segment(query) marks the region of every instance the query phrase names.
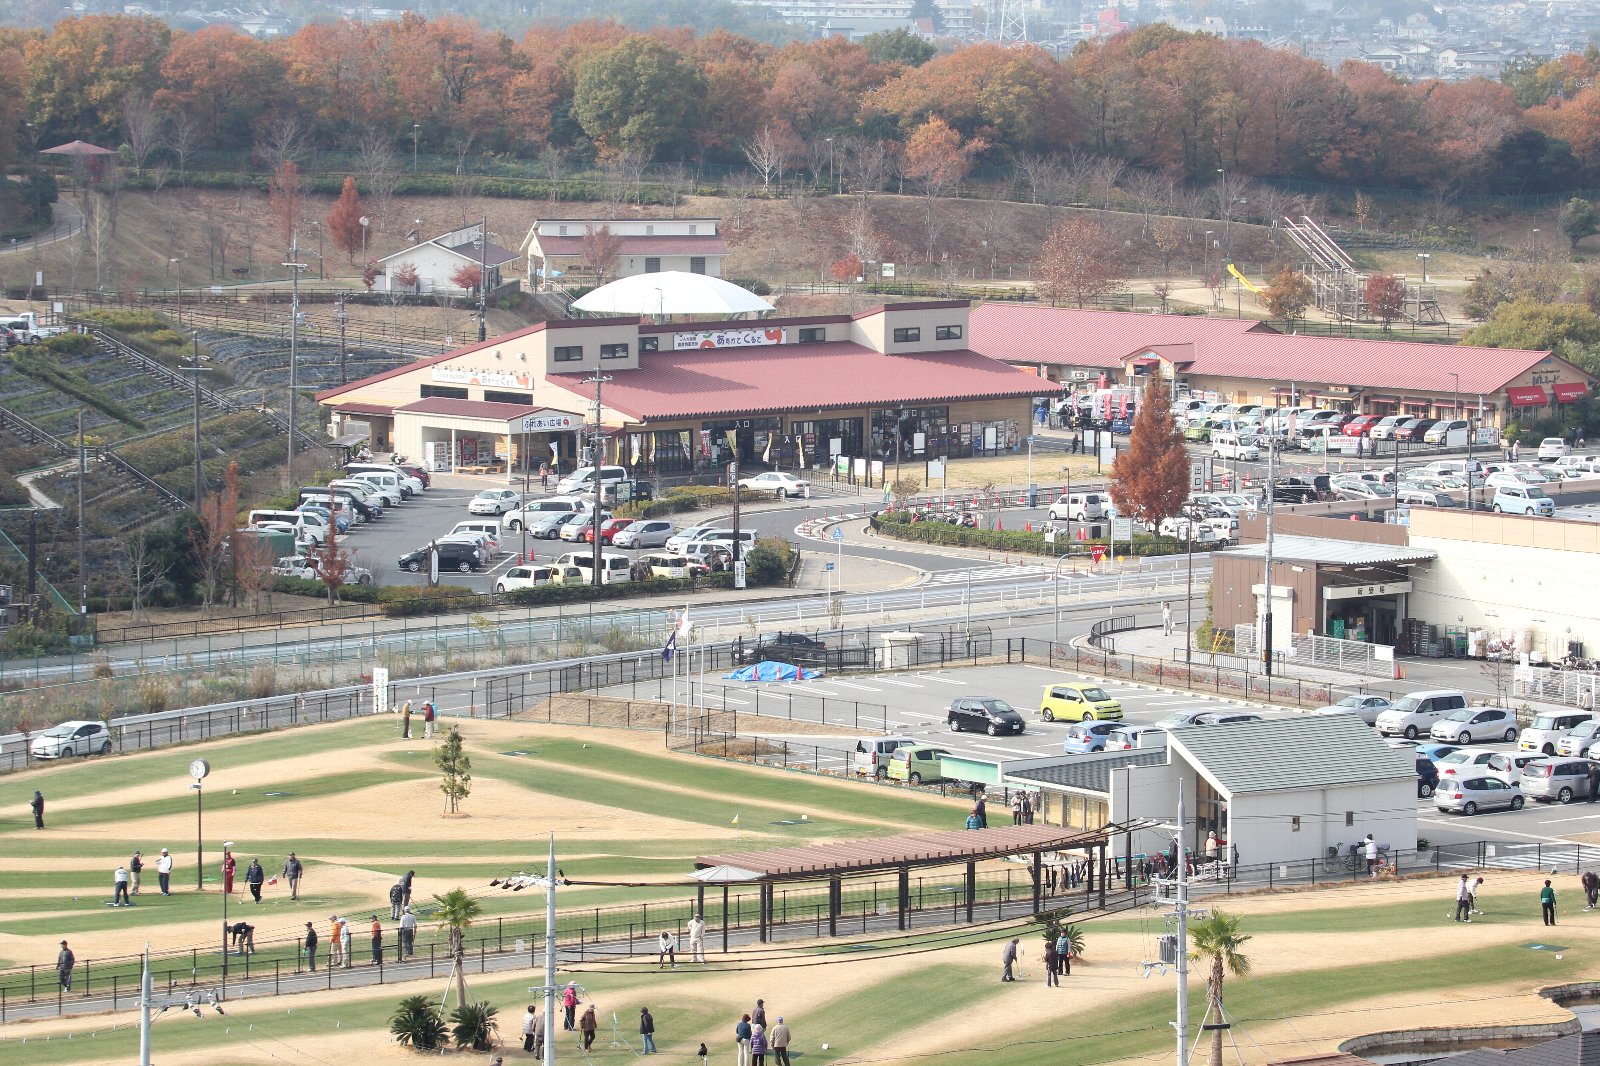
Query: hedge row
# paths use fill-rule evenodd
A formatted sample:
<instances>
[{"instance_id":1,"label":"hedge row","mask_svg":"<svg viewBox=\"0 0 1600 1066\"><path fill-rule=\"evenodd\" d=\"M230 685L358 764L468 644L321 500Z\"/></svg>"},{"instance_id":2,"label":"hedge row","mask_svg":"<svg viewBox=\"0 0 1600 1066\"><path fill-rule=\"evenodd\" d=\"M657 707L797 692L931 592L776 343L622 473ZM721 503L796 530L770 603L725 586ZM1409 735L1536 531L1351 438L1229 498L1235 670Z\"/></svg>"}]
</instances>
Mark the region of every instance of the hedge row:
<instances>
[{"instance_id":1,"label":"hedge row","mask_svg":"<svg viewBox=\"0 0 1600 1066\"><path fill-rule=\"evenodd\" d=\"M712 507L731 507L733 500L731 493L721 487L709 486L687 486L671 490L660 498L646 503L627 503L618 508L616 512L619 517L651 519Z\"/></svg>"},{"instance_id":2,"label":"hedge row","mask_svg":"<svg viewBox=\"0 0 1600 1066\"><path fill-rule=\"evenodd\" d=\"M111 418L137 429L145 429L145 423L134 415L127 407L111 398L79 374L64 368L52 354L35 346L22 346L12 350L9 355L12 366L21 373L64 394L73 397L94 408Z\"/></svg>"},{"instance_id":3,"label":"hedge row","mask_svg":"<svg viewBox=\"0 0 1600 1066\"><path fill-rule=\"evenodd\" d=\"M732 587L732 573L713 573L697 579L654 578L644 582L628 582L598 586L588 585L549 585L506 593L505 600L510 604L523 607L603 600ZM385 616L402 617L475 609L482 605L482 595L468 588L450 585L431 587L346 585L339 590L342 602L377 604ZM278 577L273 580L272 591L315 598L326 598L326 587L318 580Z\"/></svg>"},{"instance_id":4,"label":"hedge row","mask_svg":"<svg viewBox=\"0 0 1600 1066\"><path fill-rule=\"evenodd\" d=\"M544 179L474 176L465 179L451 175L411 174L399 179L394 192L403 195L450 196L469 186L477 195L499 198L531 200L551 199L552 183ZM262 193L269 192L270 175L207 171L187 171L180 182L170 173L163 179L166 184L192 188L230 190L252 188ZM557 183L555 187L563 200L598 201L606 198L608 192L601 181L574 179ZM301 174L302 192L338 196L342 190L344 176L336 174ZM669 207L667 189L647 185L629 191L630 200ZM129 175L124 182L130 188L154 190L158 181L153 174ZM715 191L711 186L680 189L685 195L710 195ZM361 188L361 179L357 176L358 189L366 196L371 192Z\"/></svg>"},{"instance_id":5,"label":"hedge row","mask_svg":"<svg viewBox=\"0 0 1600 1066\"><path fill-rule=\"evenodd\" d=\"M1046 543L1043 531L974 529L933 521L912 523L900 518L880 515L877 522L880 534L900 539L940 545L986 548L1053 556L1084 554L1094 545L1107 546L1110 542L1106 539L1084 541L1068 540L1063 532L1054 543ZM1137 534L1132 542L1117 541L1118 553L1129 556L1161 556L1185 553L1187 547L1184 540L1174 537ZM1194 551L1207 551L1219 546L1214 543L1195 543Z\"/></svg>"}]
</instances>

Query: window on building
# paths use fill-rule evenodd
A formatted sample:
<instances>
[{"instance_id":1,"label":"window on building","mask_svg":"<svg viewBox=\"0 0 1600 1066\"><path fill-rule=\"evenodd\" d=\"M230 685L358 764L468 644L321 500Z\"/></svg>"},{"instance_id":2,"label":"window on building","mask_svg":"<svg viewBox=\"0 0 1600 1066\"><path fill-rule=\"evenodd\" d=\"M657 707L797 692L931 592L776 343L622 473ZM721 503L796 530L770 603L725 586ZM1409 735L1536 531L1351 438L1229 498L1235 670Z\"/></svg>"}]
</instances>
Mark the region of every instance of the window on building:
<instances>
[{"instance_id":1,"label":"window on building","mask_svg":"<svg viewBox=\"0 0 1600 1066\"><path fill-rule=\"evenodd\" d=\"M824 327L803 327L799 329L799 342L804 343L821 342L826 340L826 332Z\"/></svg>"},{"instance_id":2,"label":"window on building","mask_svg":"<svg viewBox=\"0 0 1600 1066\"><path fill-rule=\"evenodd\" d=\"M532 399L531 395L513 392L485 390L484 401L532 406Z\"/></svg>"},{"instance_id":3,"label":"window on building","mask_svg":"<svg viewBox=\"0 0 1600 1066\"><path fill-rule=\"evenodd\" d=\"M645 227L645 236L654 236L654 226L648 223Z\"/></svg>"},{"instance_id":4,"label":"window on building","mask_svg":"<svg viewBox=\"0 0 1600 1066\"><path fill-rule=\"evenodd\" d=\"M961 339L963 335L963 327L959 325L944 325L936 327L936 340L944 340Z\"/></svg>"},{"instance_id":5,"label":"window on building","mask_svg":"<svg viewBox=\"0 0 1600 1066\"><path fill-rule=\"evenodd\" d=\"M1299 832L1301 829L1301 820L1300 816L1291 816L1291 832Z\"/></svg>"},{"instance_id":6,"label":"window on building","mask_svg":"<svg viewBox=\"0 0 1600 1066\"><path fill-rule=\"evenodd\" d=\"M574 345L570 346L555 346L554 351L554 361L560 362L571 361L581 361L583 357L583 349L581 345Z\"/></svg>"},{"instance_id":7,"label":"window on building","mask_svg":"<svg viewBox=\"0 0 1600 1066\"><path fill-rule=\"evenodd\" d=\"M568 236L568 227L565 225L560 225L558 228L558 236Z\"/></svg>"},{"instance_id":8,"label":"window on building","mask_svg":"<svg viewBox=\"0 0 1600 1066\"><path fill-rule=\"evenodd\" d=\"M1354 827L1354 811L1346 811L1345 816L1345 823L1347 827Z\"/></svg>"},{"instance_id":9,"label":"window on building","mask_svg":"<svg viewBox=\"0 0 1600 1066\"><path fill-rule=\"evenodd\" d=\"M702 256L690 257L690 272L702 275L706 273L706 259Z\"/></svg>"},{"instance_id":10,"label":"window on building","mask_svg":"<svg viewBox=\"0 0 1600 1066\"><path fill-rule=\"evenodd\" d=\"M689 235L693 235L697 234L697 224L690 223L687 227L687 231Z\"/></svg>"},{"instance_id":11,"label":"window on building","mask_svg":"<svg viewBox=\"0 0 1600 1066\"><path fill-rule=\"evenodd\" d=\"M428 385L421 385L420 394L422 398L438 397L443 398L468 399L468 390L464 388L446 386Z\"/></svg>"},{"instance_id":12,"label":"window on building","mask_svg":"<svg viewBox=\"0 0 1600 1066\"><path fill-rule=\"evenodd\" d=\"M916 327L900 327L893 330L893 342L900 343L916 342L920 341L920 328Z\"/></svg>"},{"instance_id":13,"label":"window on building","mask_svg":"<svg viewBox=\"0 0 1600 1066\"><path fill-rule=\"evenodd\" d=\"M661 259L658 257L646 257L644 261L644 273L652 273L661 271Z\"/></svg>"},{"instance_id":14,"label":"window on building","mask_svg":"<svg viewBox=\"0 0 1600 1066\"><path fill-rule=\"evenodd\" d=\"M659 337L655 336L644 336L639 338L639 350L641 353L646 352L654 352L659 351Z\"/></svg>"},{"instance_id":15,"label":"window on building","mask_svg":"<svg viewBox=\"0 0 1600 1066\"><path fill-rule=\"evenodd\" d=\"M615 344L601 344L600 349L600 359L627 359L630 354L630 345L626 343L617 343Z\"/></svg>"}]
</instances>

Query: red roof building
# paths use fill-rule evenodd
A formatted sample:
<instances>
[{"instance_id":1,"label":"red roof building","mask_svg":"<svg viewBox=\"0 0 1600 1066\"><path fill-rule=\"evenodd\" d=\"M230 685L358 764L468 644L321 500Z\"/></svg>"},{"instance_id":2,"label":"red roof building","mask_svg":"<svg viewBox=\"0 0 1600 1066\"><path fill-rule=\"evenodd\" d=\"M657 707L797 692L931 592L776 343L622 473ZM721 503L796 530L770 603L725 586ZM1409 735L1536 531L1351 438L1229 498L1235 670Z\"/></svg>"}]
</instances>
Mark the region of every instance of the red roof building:
<instances>
[{"instance_id":1,"label":"red roof building","mask_svg":"<svg viewBox=\"0 0 1600 1066\"><path fill-rule=\"evenodd\" d=\"M729 249L719 230L718 218L675 218L671 219L542 219L534 222L520 247L527 260L528 279L536 287L549 287L564 275L584 272L596 234L604 231L615 245L614 259L606 273L606 280L657 272L676 271L722 277L722 263Z\"/></svg>"}]
</instances>

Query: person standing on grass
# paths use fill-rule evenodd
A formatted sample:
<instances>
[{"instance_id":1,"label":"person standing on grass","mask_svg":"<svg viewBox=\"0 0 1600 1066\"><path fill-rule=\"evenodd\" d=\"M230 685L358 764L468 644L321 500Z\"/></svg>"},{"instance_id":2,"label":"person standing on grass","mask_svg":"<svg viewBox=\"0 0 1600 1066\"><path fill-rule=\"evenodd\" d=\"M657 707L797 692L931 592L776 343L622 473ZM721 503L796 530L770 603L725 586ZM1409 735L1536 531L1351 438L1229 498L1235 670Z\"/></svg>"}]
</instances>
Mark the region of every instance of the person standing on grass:
<instances>
[{"instance_id":1,"label":"person standing on grass","mask_svg":"<svg viewBox=\"0 0 1600 1066\"><path fill-rule=\"evenodd\" d=\"M312 923L308 921L305 923L304 948L309 970L314 973L316 969L315 961L318 942L318 936Z\"/></svg>"},{"instance_id":2,"label":"person standing on grass","mask_svg":"<svg viewBox=\"0 0 1600 1066\"><path fill-rule=\"evenodd\" d=\"M143 865L141 852L137 849L133 854L128 865L130 877L131 894L139 894Z\"/></svg>"},{"instance_id":3,"label":"person standing on grass","mask_svg":"<svg viewBox=\"0 0 1600 1066\"><path fill-rule=\"evenodd\" d=\"M410 907L406 907L400 920L399 931L399 948L400 962L414 954L414 943L417 924L417 918Z\"/></svg>"},{"instance_id":4,"label":"person standing on grass","mask_svg":"<svg viewBox=\"0 0 1600 1066\"><path fill-rule=\"evenodd\" d=\"M522 1021L523 1049L525 1053L533 1053L539 1029L536 1005L529 1003Z\"/></svg>"},{"instance_id":5,"label":"person standing on grass","mask_svg":"<svg viewBox=\"0 0 1600 1066\"><path fill-rule=\"evenodd\" d=\"M424 739L431 739L434 732L436 713L432 700L423 702L422 708L424 723Z\"/></svg>"},{"instance_id":6,"label":"person standing on grass","mask_svg":"<svg viewBox=\"0 0 1600 1066\"><path fill-rule=\"evenodd\" d=\"M411 701L407 700L403 705L401 713L402 735L402 739L411 740Z\"/></svg>"},{"instance_id":7,"label":"person standing on grass","mask_svg":"<svg viewBox=\"0 0 1600 1066\"><path fill-rule=\"evenodd\" d=\"M642 1041L642 1054L656 1054L654 1035L655 1030L653 1018L647 1007L641 1007L639 1029Z\"/></svg>"},{"instance_id":8,"label":"person standing on grass","mask_svg":"<svg viewBox=\"0 0 1600 1066\"><path fill-rule=\"evenodd\" d=\"M767 1049L767 1039L764 1026L753 1022L750 1041L751 1066L765 1066L765 1057Z\"/></svg>"},{"instance_id":9,"label":"person standing on grass","mask_svg":"<svg viewBox=\"0 0 1600 1066\"><path fill-rule=\"evenodd\" d=\"M777 1018L777 1024L769 1030L768 1035L769 1044L773 1052L776 1066L790 1066L788 1051L791 1040L791 1033L782 1016Z\"/></svg>"},{"instance_id":10,"label":"person standing on grass","mask_svg":"<svg viewBox=\"0 0 1600 1066\"><path fill-rule=\"evenodd\" d=\"M403 892L402 905L409 906L412 900L413 881L415 875L413 870L408 870L401 880L401 883Z\"/></svg>"},{"instance_id":11,"label":"person standing on grass","mask_svg":"<svg viewBox=\"0 0 1600 1066\"><path fill-rule=\"evenodd\" d=\"M383 931L380 921L374 913L371 917L370 935L371 963L376 966L382 963L382 949Z\"/></svg>"},{"instance_id":12,"label":"person standing on grass","mask_svg":"<svg viewBox=\"0 0 1600 1066\"><path fill-rule=\"evenodd\" d=\"M353 964L353 952L352 947L353 931L350 919L342 916L339 921L339 936L343 968L351 968Z\"/></svg>"},{"instance_id":13,"label":"person standing on grass","mask_svg":"<svg viewBox=\"0 0 1600 1066\"><path fill-rule=\"evenodd\" d=\"M281 876L287 881L291 890L291 900L298 900L298 885L303 875L303 865L294 852L290 852L287 859Z\"/></svg>"},{"instance_id":14,"label":"person standing on grass","mask_svg":"<svg viewBox=\"0 0 1600 1066\"><path fill-rule=\"evenodd\" d=\"M162 896L170 896L170 878L174 863L168 849L162 848L157 863L157 871L160 888Z\"/></svg>"},{"instance_id":15,"label":"person standing on grass","mask_svg":"<svg viewBox=\"0 0 1600 1066\"><path fill-rule=\"evenodd\" d=\"M389 891L389 901L391 905L391 920L399 920L401 916L405 891L402 881L397 881Z\"/></svg>"},{"instance_id":16,"label":"person standing on grass","mask_svg":"<svg viewBox=\"0 0 1600 1066\"><path fill-rule=\"evenodd\" d=\"M30 805L34 817L36 830L43 830L44 826L44 799L41 791L35 789Z\"/></svg>"},{"instance_id":17,"label":"person standing on grass","mask_svg":"<svg viewBox=\"0 0 1600 1066\"><path fill-rule=\"evenodd\" d=\"M1591 870L1584 873L1580 880L1587 902L1585 910L1593 910L1600 901L1600 878Z\"/></svg>"},{"instance_id":18,"label":"person standing on grass","mask_svg":"<svg viewBox=\"0 0 1600 1066\"><path fill-rule=\"evenodd\" d=\"M132 904L129 895L129 876L125 867L119 865L114 872L114 893L113 906L128 906Z\"/></svg>"},{"instance_id":19,"label":"person standing on grass","mask_svg":"<svg viewBox=\"0 0 1600 1066\"><path fill-rule=\"evenodd\" d=\"M749 1015L752 1026L760 1026L764 1031L767 1025L767 1018L764 1003L764 999L758 999L750 1016Z\"/></svg>"},{"instance_id":20,"label":"person standing on grass","mask_svg":"<svg viewBox=\"0 0 1600 1066\"><path fill-rule=\"evenodd\" d=\"M752 1033L752 1028L749 1014L744 1014L735 1027L736 1046L737 1050L736 1066L750 1066L750 1044Z\"/></svg>"},{"instance_id":21,"label":"person standing on grass","mask_svg":"<svg viewBox=\"0 0 1600 1066\"><path fill-rule=\"evenodd\" d=\"M676 968L675 956L677 945L676 939L670 932L663 930L658 937L658 969L667 967Z\"/></svg>"},{"instance_id":22,"label":"person standing on grass","mask_svg":"<svg viewBox=\"0 0 1600 1066\"><path fill-rule=\"evenodd\" d=\"M1002 954L1003 973L1001 978L1002 982L1014 982L1013 969L1018 957L1019 938L1013 938L1004 946Z\"/></svg>"},{"instance_id":23,"label":"person standing on grass","mask_svg":"<svg viewBox=\"0 0 1600 1066\"><path fill-rule=\"evenodd\" d=\"M231 854L231 849L225 848L222 860L222 868L223 891L225 895L232 895L234 886L236 866L236 858Z\"/></svg>"},{"instance_id":24,"label":"person standing on grass","mask_svg":"<svg viewBox=\"0 0 1600 1066\"><path fill-rule=\"evenodd\" d=\"M582 1050L587 1054L591 1048L597 1031L597 1022L595 1006L591 1003L587 1007L579 1022L579 1027L582 1037Z\"/></svg>"},{"instance_id":25,"label":"person standing on grass","mask_svg":"<svg viewBox=\"0 0 1600 1066\"><path fill-rule=\"evenodd\" d=\"M328 964L330 969L338 967L342 962L340 931L340 918L336 915L330 915L329 959Z\"/></svg>"},{"instance_id":26,"label":"person standing on grass","mask_svg":"<svg viewBox=\"0 0 1600 1066\"><path fill-rule=\"evenodd\" d=\"M66 991L71 991L71 981L76 959L66 940L61 940L56 967L61 988Z\"/></svg>"},{"instance_id":27,"label":"person standing on grass","mask_svg":"<svg viewBox=\"0 0 1600 1066\"><path fill-rule=\"evenodd\" d=\"M704 948L705 924L702 917L699 913L695 913L688 922L687 927L691 957L692 962L703 964L706 962Z\"/></svg>"},{"instance_id":28,"label":"person standing on grass","mask_svg":"<svg viewBox=\"0 0 1600 1066\"><path fill-rule=\"evenodd\" d=\"M1471 886L1467 874L1463 873L1456 888L1456 904L1454 918L1456 922L1470 922L1473 897Z\"/></svg>"},{"instance_id":29,"label":"person standing on grass","mask_svg":"<svg viewBox=\"0 0 1600 1066\"><path fill-rule=\"evenodd\" d=\"M1544 926L1556 926L1556 895L1550 880L1546 879L1540 893L1540 899L1543 922Z\"/></svg>"},{"instance_id":30,"label":"person standing on grass","mask_svg":"<svg viewBox=\"0 0 1600 1066\"><path fill-rule=\"evenodd\" d=\"M563 1018L563 1031L573 1031L575 1027L575 1011L578 1001L576 986L573 982L562 990Z\"/></svg>"},{"instance_id":31,"label":"person standing on grass","mask_svg":"<svg viewBox=\"0 0 1600 1066\"><path fill-rule=\"evenodd\" d=\"M258 859L253 859L246 873L246 881L255 904L260 905L262 888L265 878L264 871Z\"/></svg>"},{"instance_id":32,"label":"person standing on grass","mask_svg":"<svg viewBox=\"0 0 1600 1066\"><path fill-rule=\"evenodd\" d=\"M964 825L965 830L977 830L981 828L981 822L976 810L969 814L965 820Z\"/></svg>"},{"instance_id":33,"label":"person standing on grass","mask_svg":"<svg viewBox=\"0 0 1600 1066\"><path fill-rule=\"evenodd\" d=\"M1045 982L1047 987L1054 986L1059 987L1058 964L1059 958L1056 948L1056 943L1052 940L1047 940L1044 950L1044 958Z\"/></svg>"},{"instance_id":34,"label":"person standing on grass","mask_svg":"<svg viewBox=\"0 0 1600 1066\"><path fill-rule=\"evenodd\" d=\"M980 790L975 797L975 802L973 812L978 820L978 824L977 828L987 828L986 792Z\"/></svg>"}]
</instances>

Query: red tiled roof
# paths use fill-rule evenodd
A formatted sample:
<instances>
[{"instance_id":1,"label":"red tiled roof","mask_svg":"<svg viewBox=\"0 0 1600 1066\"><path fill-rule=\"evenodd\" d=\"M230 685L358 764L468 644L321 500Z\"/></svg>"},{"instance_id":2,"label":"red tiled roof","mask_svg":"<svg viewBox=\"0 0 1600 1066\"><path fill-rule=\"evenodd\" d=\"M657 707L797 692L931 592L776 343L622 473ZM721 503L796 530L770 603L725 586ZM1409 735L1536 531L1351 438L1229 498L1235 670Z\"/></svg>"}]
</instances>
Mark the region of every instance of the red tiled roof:
<instances>
[{"instance_id":1,"label":"red tiled roof","mask_svg":"<svg viewBox=\"0 0 1600 1066\"><path fill-rule=\"evenodd\" d=\"M392 414L394 410L394 406L360 401L352 401L336 404L335 411L339 413L356 414L382 415L386 416Z\"/></svg>"},{"instance_id":2,"label":"red tiled roof","mask_svg":"<svg viewBox=\"0 0 1600 1066\"><path fill-rule=\"evenodd\" d=\"M1550 357L1549 352L1436 344L1399 340L1364 340L1336 337L1244 334L1222 343L1212 339L1196 344L1196 358L1186 369L1188 374L1311 382L1333 381L1366 388L1437 393L1458 390L1453 373L1459 374L1459 391L1465 395L1498 393L1513 379Z\"/></svg>"},{"instance_id":3,"label":"red tiled roof","mask_svg":"<svg viewBox=\"0 0 1600 1066\"><path fill-rule=\"evenodd\" d=\"M397 408L396 413L440 415L509 422L535 412L536 408L530 405L485 401L478 401L441 397L428 397Z\"/></svg>"},{"instance_id":4,"label":"red tiled roof","mask_svg":"<svg viewBox=\"0 0 1600 1066\"><path fill-rule=\"evenodd\" d=\"M442 354L413 362L351 382L317 392L313 397L319 403L366 386L396 377L477 351L487 349L521 337L544 331L547 327L563 324L559 322L540 322L522 329L450 350Z\"/></svg>"},{"instance_id":5,"label":"red tiled roof","mask_svg":"<svg viewBox=\"0 0 1600 1066\"><path fill-rule=\"evenodd\" d=\"M727 254L727 242L719 235L707 235L616 236L619 243L619 254L646 255L710 255ZM539 236L536 241L545 256L580 256L584 254L583 236Z\"/></svg>"},{"instance_id":6,"label":"red tiled roof","mask_svg":"<svg viewBox=\"0 0 1600 1066\"><path fill-rule=\"evenodd\" d=\"M769 411L799 411L894 404L1034 396L1042 386L1038 378L969 350L888 356L850 341L642 353L639 370L614 375L615 380L605 386L604 404L638 421ZM590 390L579 374L555 374L547 380L586 398Z\"/></svg>"},{"instance_id":7,"label":"red tiled roof","mask_svg":"<svg viewBox=\"0 0 1600 1066\"><path fill-rule=\"evenodd\" d=\"M1074 366L1116 368L1135 347L1216 339L1228 339L1254 331L1276 336L1276 331L1255 320L1072 309L1010 303L982 303L970 310L969 343L973 350L992 358L1013 362L1069 364Z\"/></svg>"}]
</instances>

